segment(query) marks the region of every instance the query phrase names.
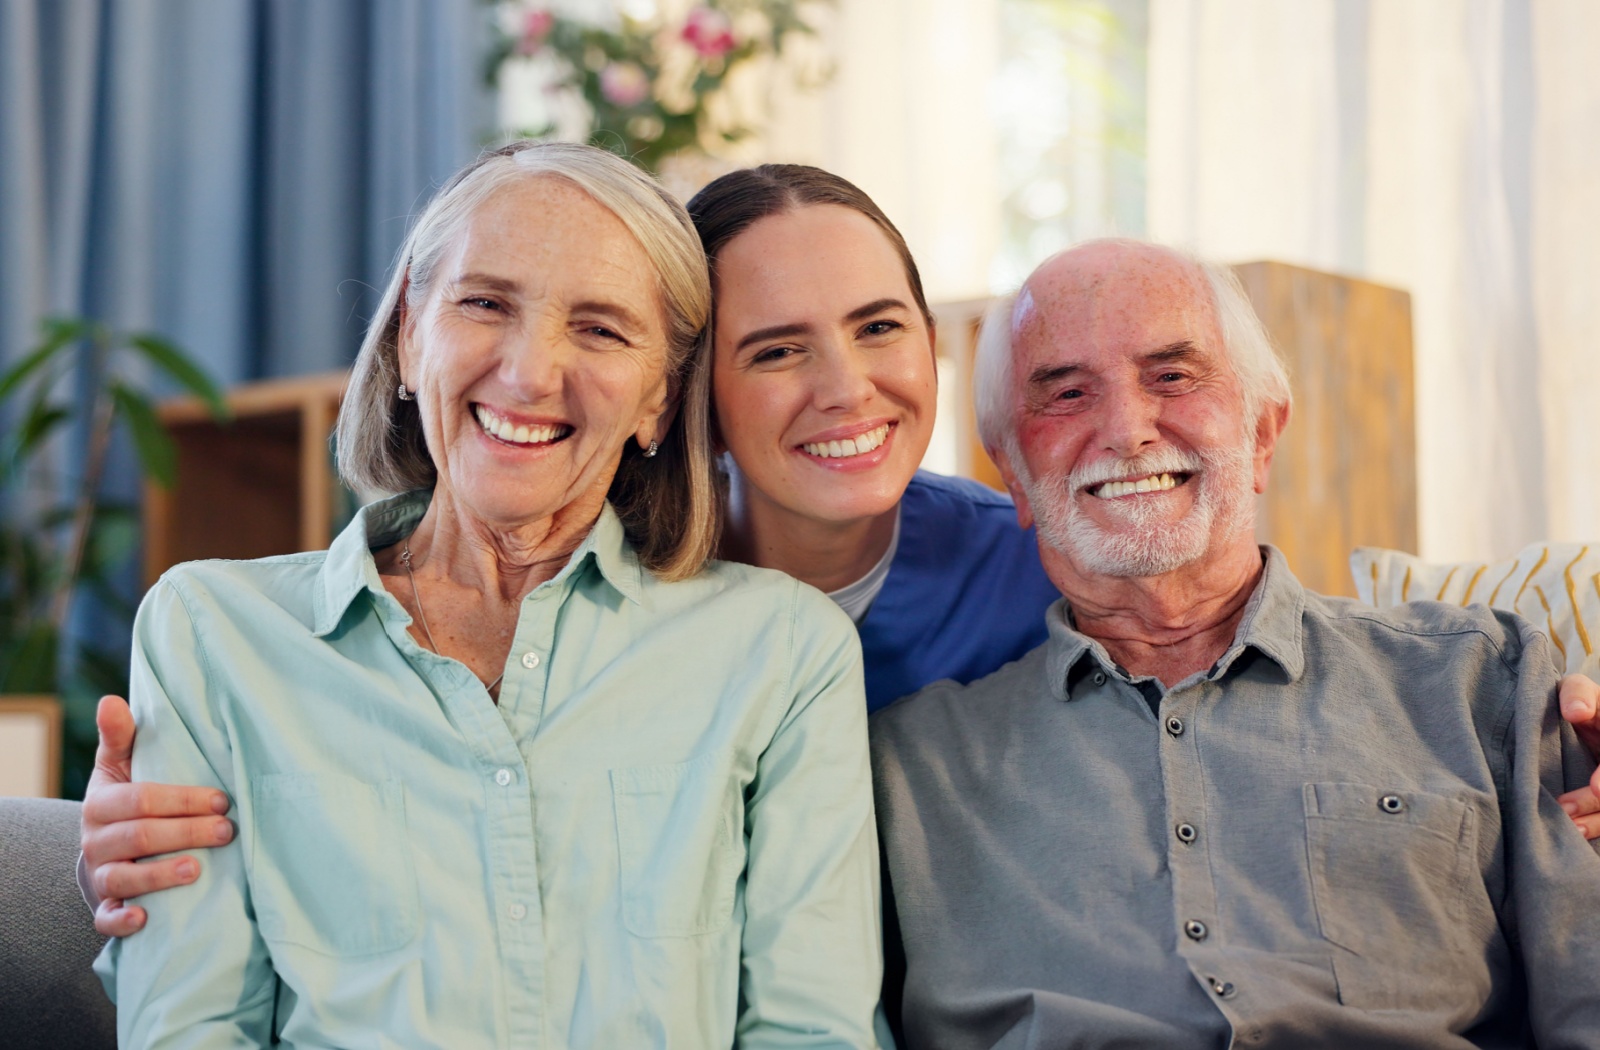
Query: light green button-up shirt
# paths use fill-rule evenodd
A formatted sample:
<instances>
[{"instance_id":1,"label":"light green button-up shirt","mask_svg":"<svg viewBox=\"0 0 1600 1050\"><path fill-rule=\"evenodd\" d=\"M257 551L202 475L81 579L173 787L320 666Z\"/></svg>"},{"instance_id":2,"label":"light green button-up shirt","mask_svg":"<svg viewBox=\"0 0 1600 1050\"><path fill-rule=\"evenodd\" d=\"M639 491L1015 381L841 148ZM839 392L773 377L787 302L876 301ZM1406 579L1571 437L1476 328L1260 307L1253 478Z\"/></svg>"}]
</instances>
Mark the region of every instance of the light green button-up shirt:
<instances>
[{"instance_id":1,"label":"light green button-up shirt","mask_svg":"<svg viewBox=\"0 0 1600 1050\"><path fill-rule=\"evenodd\" d=\"M402 606L384 590L371 553L411 533L428 504L422 493L366 507L327 551L248 562L200 562L172 569L146 598L136 622L131 697L138 728L135 779L217 786L230 794L240 832L234 844L203 854L197 883L144 898L149 927L107 947L97 966L117 1002L123 1046L257 1046L276 1036L292 1046L602 1048L873 1047L880 982L878 874L858 642L849 620L821 594L778 573L718 562L691 581L663 584L639 566L610 507L563 570L524 599L497 706L467 667L415 644Z\"/></svg>"}]
</instances>

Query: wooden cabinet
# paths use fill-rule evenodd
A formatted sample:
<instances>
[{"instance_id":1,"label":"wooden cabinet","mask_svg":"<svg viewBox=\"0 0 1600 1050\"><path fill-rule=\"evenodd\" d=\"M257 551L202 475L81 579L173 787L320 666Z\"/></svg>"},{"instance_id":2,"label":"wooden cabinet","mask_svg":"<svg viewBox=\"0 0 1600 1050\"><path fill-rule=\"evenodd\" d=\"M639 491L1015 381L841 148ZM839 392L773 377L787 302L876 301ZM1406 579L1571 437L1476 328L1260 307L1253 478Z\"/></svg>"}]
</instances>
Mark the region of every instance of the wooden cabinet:
<instances>
[{"instance_id":1,"label":"wooden cabinet","mask_svg":"<svg viewBox=\"0 0 1600 1050\"><path fill-rule=\"evenodd\" d=\"M1253 262L1234 268L1288 369L1295 401L1289 425L1278 444L1267 491L1258 504L1258 536L1283 550L1292 568L1309 589L1323 593L1356 596L1348 561L1356 546L1379 546L1416 552L1418 535L1412 325L1409 293L1373 283L1276 262Z\"/></svg>"},{"instance_id":2,"label":"wooden cabinet","mask_svg":"<svg viewBox=\"0 0 1600 1050\"><path fill-rule=\"evenodd\" d=\"M178 445L177 481L171 491L148 485L145 496L145 574L147 585L177 562L206 558L251 558L327 547L348 509L348 498L336 480L329 442L347 376L342 372L241 385L226 396L235 418L223 426L212 421L200 403L185 397L162 404L159 416Z\"/></svg>"}]
</instances>

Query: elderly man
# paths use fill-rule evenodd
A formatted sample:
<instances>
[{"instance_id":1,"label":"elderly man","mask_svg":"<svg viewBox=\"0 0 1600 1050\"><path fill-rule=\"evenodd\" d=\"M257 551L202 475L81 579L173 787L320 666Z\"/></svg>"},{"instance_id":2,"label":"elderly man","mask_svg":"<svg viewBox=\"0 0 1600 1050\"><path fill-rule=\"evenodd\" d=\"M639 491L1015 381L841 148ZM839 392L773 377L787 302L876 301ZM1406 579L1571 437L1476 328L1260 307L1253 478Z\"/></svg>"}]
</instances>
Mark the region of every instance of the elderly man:
<instances>
[{"instance_id":1,"label":"elderly man","mask_svg":"<svg viewBox=\"0 0 1600 1050\"><path fill-rule=\"evenodd\" d=\"M1557 672L1546 640L1516 618L1431 604L1382 611L1304 591L1277 551L1255 545L1252 511L1288 415L1288 383L1253 313L1231 277L1149 244L1098 241L1055 257L1036 271L980 349L979 407L982 430L1026 523L1038 523L1044 565L1065 598L1051 609L1047 644L968 688L941 682L875 716L872 729L876 786L890 897L891 982L886 995L910 1048L1418 1047L1600 1044L1600 860L1556 799L1584 782L1593 765L1554 709Z\"/></svg>"}]
</instances>

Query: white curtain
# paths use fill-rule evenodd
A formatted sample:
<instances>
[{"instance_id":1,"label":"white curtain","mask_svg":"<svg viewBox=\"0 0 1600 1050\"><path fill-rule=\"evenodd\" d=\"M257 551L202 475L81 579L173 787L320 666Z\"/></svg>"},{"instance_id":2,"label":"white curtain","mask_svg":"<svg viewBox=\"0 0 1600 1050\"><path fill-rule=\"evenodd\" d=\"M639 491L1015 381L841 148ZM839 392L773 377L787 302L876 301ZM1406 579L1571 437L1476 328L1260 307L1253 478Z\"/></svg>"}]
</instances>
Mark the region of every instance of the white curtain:
<instances>
[{"instance_id":1,"label":"white curtain","mask_svg":"<svg viewBox=\"0 0 1600 1050\"><path fill-rule=\"evenodd\" d=\"M1500 556L1536 540L1600 540L1600 411L1600 141L1600 4L1573 0L1150 0L1148 222L1151 236L1228 261L1273 258L1365 277L1412 292L1416 345L1420 537L1423 556L1441 560Z\"/></svg>"}]
</instances>

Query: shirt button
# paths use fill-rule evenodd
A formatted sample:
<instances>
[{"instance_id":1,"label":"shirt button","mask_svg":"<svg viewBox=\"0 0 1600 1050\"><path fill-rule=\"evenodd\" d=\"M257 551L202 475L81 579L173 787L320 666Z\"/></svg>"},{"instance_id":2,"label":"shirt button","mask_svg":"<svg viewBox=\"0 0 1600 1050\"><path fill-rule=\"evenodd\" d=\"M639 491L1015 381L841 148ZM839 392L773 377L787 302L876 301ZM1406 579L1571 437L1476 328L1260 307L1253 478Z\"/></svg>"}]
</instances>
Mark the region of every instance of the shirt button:
<instances>
[{"instance_id":1,"label":"shirt button","mask_svg":"<svg viewBox=\"0 0 1600 1050\"><path fill-rule=\"evenodd\" d=\"M1177 838L1182 842L1186 844L1193 843L1197 838L1197 829L1192 825L1185 822L1176 826L1175 831Z\"/></svg>"},{"instance_id":2,"label":"shirt button","mask_svg":"<svg viewBox=\"0 0 1600 1050\"><path fill-rule=\"evenodd\" d=\"M540 662L540 656L535 652L530 651L523 654L521 658L521 662L524 667L531 670L537 668Z\"/></svg>"},{"instance_id":3,"label":"shirt button","mask_svg":"<svg viewBox=\"0 0 1600 1050\"><path fill-rule=\"evenodd\" d=\"M1234 983L1214 978L1211 981L1211 989L1218 996L1225 999L1231 998L1235 995L1236 991Z\"/></svg>"},{"instance_id":4,"label":"shirt button","mask_svg":"<svg viewBox=\"0 0 1600 1050\"><path fill-rule=\"evenodd\" d=\"M523 920L527 914L527 910L526 906L520 903L515 903L509 907L508 912L511 919L518 921Z\"/></svg>"},{"instance_id":5,"label":"shirt button","mask_svg":"<svg viewBox=\"0 0 1600 1050\"><path fill-rule=\"evenodd\" d=\"M501 768L494 775L494 779L497 784L502 787L507 786L512 782L513 775L509 769Z\"/></svg>"},{"instance_id":6,"label":"shirt button","mask_svg":"<svg viewBox=\"0 0 1600 1050\"><path fill-rule=\"evenodd\" d=\"M1096 671L1091 678L1095 686L1103 686L1106 681L1106 674L1100 671Z\"/></svg>"},{"instance_id":7,"label":"shirt button","mask_svg":"<svg viewBox=\"0 0 1600 1050\"><path fill-rule=\"evenodd\" d=\"M1383 796L1380 800L1379 805L1383 812L1393 815L1401 813L1406 808L1404 799L1395 793Z\"/></svg>"},{"instance_id":8,"label":"shirt button","mask_svg":"<svg viewBox=\"0 0 1600 1050\"><path fill-rule=\"evenodd\" d=\"M1190 939L1197 942L1202 941L1206 938L1208 931L1206 925L1202 922L1198 920L1190 920L1184 924L1184 932Z\"/></svg>"},{"instance_id":9,"label":"shirt button","mask_svg":"<svg viewBox=\"0 0 1600 1050\"><path fill-rule=\"evenodd\" d=\"M1179 718L1174 716L1168 718L1166 722L1166 728L1168 733L1174 737L1181 736L1184 731L1184 722Z\"/></svg>"}]
</instances>

